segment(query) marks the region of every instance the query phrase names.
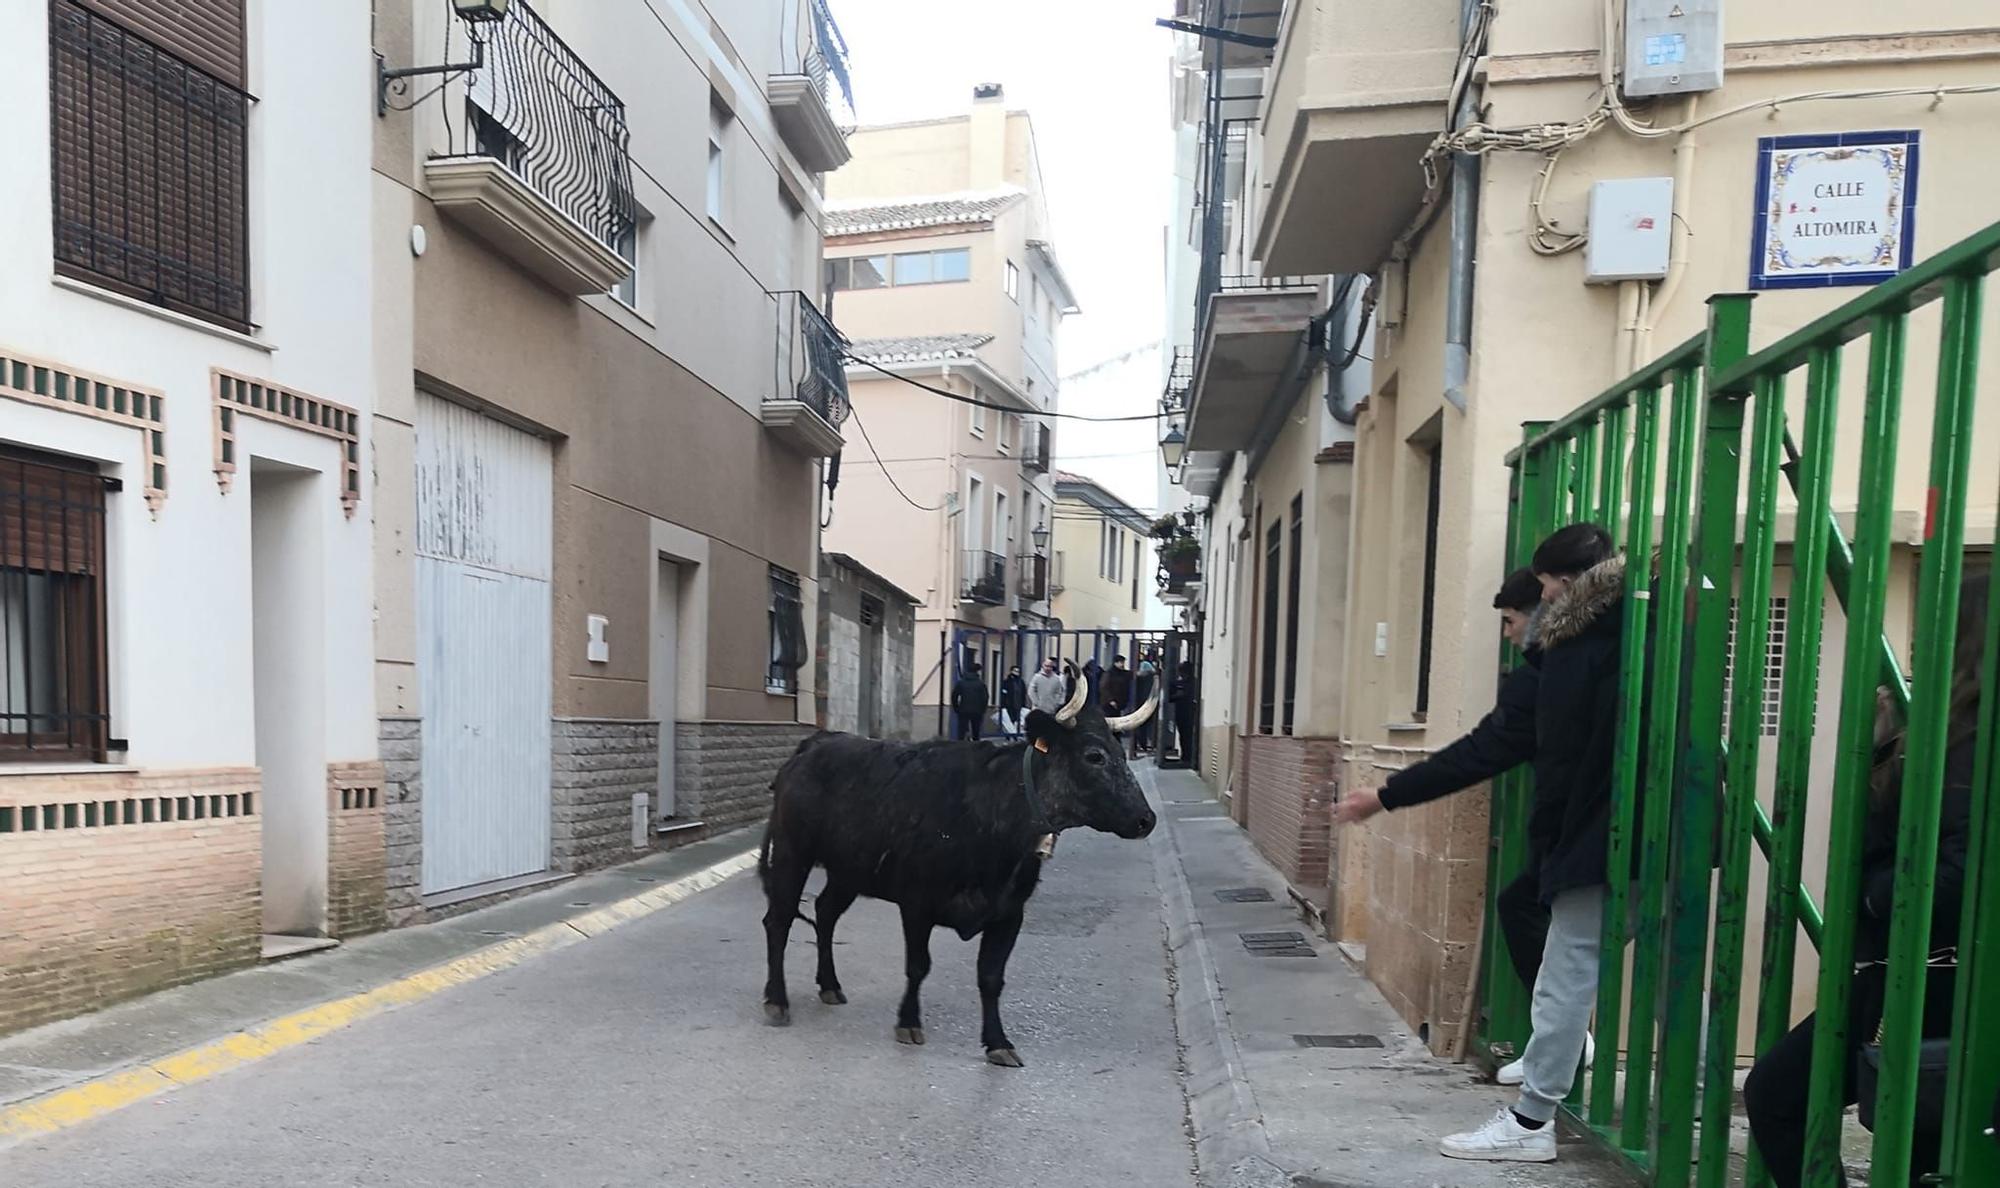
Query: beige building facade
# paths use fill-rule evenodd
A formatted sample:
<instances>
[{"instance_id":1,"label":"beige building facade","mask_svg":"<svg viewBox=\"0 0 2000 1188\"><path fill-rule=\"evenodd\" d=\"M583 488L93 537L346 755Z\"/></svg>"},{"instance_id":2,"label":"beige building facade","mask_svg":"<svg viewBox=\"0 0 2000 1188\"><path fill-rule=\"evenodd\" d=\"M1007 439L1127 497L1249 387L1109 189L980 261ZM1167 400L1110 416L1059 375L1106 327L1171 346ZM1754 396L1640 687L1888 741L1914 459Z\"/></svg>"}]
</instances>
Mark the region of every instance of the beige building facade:
<instances>
[{"instance_id":1,"label":"beige building facade","mask_svg":"<svg viewBox=\"0 0 2000 1188\"><path fill-rule=\"evenodd\" d=\"M981 86L966 116L858 129L850 138L855 160L828 180L825 253L827 301L852 349L846 380L854 410L824 541L918 598L912 690L916 733L934 730L952 674L946 655L960 632L1047 626L1052 610L1048 537L1055 525L1054 448L1058 333L1076 301L1056 259L1029 116L1007 108L1000 86Z\"/></svg>"},{"instance_id":2,"label":"beige building facade","mask_svg":"<svg viewBox=\"0 0 2000 1188\"><path fill-rule=\"evenodd\" d=\"M1855 137L1850 143L1897 144L1901 205L1881 212L1919 260L1991 221L1981 140L2000 117L2000 97L1983 92L2000 57L2000 29L1981 5L1954 2L1907 10L1844 2L1801 12L1732 4L1719 27L1720 87L1638 98L1623 14L1634 6L1580 3L1497 9L1461 52L1460 5L1443 0L1389 8L1339 0L1294 0L1262 33L1273 38L1243 156L1238 217L1261 274L1355 276L1347 322L1371 319L1358 351L1373 362L1367 384L1321 404L1353 425L1329 445L1352 479L1340 513L1308 532L1346 555L1338 570L1308 565L1299 600L1339 639L1323 657L1337 762L1292 789L1300 805L1370 784L1460 735L1492 707L1499 629L1489 602L1506 571L1507 451L1522 441L1523 422L1553 419L1703 327L1710 294L1747 289L1772 257L1752 254L1759 221L1784 215L1758 187L1784 137ZM1329 932L1364 949L1369 972L1395 1005L1441 1049L1455 1042L1477 1005L1469 992L1486 874L1489 820L1483 792L1379 818L1335 837L1324 886L1306 889L1326 907ZM1270 593L1229 549L1257 540L1261 481L1235 459L1215 466L1195 452L1188 473L1213 491L1208 566L1235 566L1238 604L1222 615L1240 636ZM1196 368L1188 401L1190 450L1227 449L1231 422L1256 414L1243 371ZM1852 286L1820 284L1762 290L1753 309L1754 347L1767 344L1856 294ZM1927 417L1906 428L1898 477L1899 546L1921 540ZM1262 732L1244 713L1261 678L1247 639L1234 655L1237 718L1219 724L1211 695L1205 729L1229 733L1239 753ZM1854 500L1861 359L1847 364L1836 506ZM1448 129L1456 75L1471 88L1480 127L1448 145L1482 150L1470 173L1430 148ZM1612 203L1590 218L1596 184L1648 179L1668 205L1617 222ZM1636 280L1603 263L1642 218L1650 221ZM2000 465L2000 422L1982 417L1974 447L1978 474ZM1911 351L1906 392L1931 391L1935 348ZM1970 513L1977 547L1990 547L1994 510L1987 492ZM1936 342L1936 307L1911 319L1912 342ZM1210 323L1228 329L1232 296L1218 289ZM1208 635L1220 641L1213 593L1228 583L1211 577ZM1624 100L1615 112L1601 102L1608 84ZM1281 382L1283 367L1268 367L1264 390Z\"/></svg>"},{"instance_id":3,"label":"beige building facade","mask_svg":"<svg viewBox=\"0 0 2000 1188\"><path fill-rule=\"evenodd\" d=\"M1154 581L1154 548L1148 519L1092 479L1060 470L1056 476L1057 501L1054 514L1052 569L1053 614L1066 631L1131 631L1144 628L1145 598Z\"/></svg>"},{"instance_id":4,"label":"beige building facade","mask_svg":"<svg viewBox=\"0 0 2000 1188\"><path fill-rule=\"evenodd\" d=\"M512 5L504 21L464 25L443 6L404 1L377 5L375 45L391 69L461 60L480 39L485 68L387 86L373 154L377 336L376 701L389 768L388 877L391 916L406 920L761 816L770 773L813 722L818 520L825 459L839 450L845 403L837 337L817 306L822 176L849 156L835 113L843 109L844 48L819 0L637 6Z\"/></svg>"}]
</instances>

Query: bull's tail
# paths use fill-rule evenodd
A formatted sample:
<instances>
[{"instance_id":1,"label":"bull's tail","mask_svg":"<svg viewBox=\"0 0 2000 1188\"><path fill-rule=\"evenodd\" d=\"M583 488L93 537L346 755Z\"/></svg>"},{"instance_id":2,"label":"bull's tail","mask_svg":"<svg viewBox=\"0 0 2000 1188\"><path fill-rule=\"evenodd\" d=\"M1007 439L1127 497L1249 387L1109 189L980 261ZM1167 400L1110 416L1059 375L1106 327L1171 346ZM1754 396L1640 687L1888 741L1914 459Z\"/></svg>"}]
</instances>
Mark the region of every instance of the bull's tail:
<instances>
[{"instance_id":1,"label":"bull's tail","mask_svg":"<svg viewBox=\"0 0 2000 1188\"><path fill-rule=\"evenodd\" d=\"M776 785L775 780L772 786L774 794L773 819L767 823L760 847L757 865L757 871L760 883L768 898L770 890L770 864L775 828L775 801ZM814 919L806 915L795 905L793 910L797 919L804 921L816 929L817 925ZM800 749L804 749L804 743Z\"/></svg>"}]
</instances>

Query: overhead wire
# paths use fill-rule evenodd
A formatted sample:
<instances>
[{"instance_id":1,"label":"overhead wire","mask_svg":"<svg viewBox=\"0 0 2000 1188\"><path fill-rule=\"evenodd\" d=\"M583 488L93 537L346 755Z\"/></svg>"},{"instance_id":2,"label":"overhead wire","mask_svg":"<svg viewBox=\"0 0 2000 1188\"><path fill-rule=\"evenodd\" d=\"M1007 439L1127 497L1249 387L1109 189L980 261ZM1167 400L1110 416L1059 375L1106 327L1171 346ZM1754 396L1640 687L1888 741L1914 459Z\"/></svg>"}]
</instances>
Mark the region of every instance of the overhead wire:
<instances>
[{"instance_id":1,"label":"overhead wire","mask_svg":"<svg viewBox=\"0 0 2000 1188\"><path fill-rule=\"evenodd\" d=\"M894 372L878 363L849 352L843 356L848 360L878 372L883 375L945 399L963 404L1031 417L1061 419L1095 423L1124 423L1146 421L1157 421L1172 414L1164 412L1113 416L1095 416L1083 414L1027 409L1014 405L984 400L943 389Z\"/></svg>"},{"instance_id":2,"label":"overhead wire","mask_svg":"<svg viewBox=\"0 0 2000 1188\"><path fill-rule=\"evenodd\" d=\"M903 490L874 447L856 407L850 401L849 408L849 418L853 421L870 453L874 458L884 477L900 497L911 506L919 511L932 512L943 510L943 505L926 505L918 502Z\"/></svg>"}]
</instances>

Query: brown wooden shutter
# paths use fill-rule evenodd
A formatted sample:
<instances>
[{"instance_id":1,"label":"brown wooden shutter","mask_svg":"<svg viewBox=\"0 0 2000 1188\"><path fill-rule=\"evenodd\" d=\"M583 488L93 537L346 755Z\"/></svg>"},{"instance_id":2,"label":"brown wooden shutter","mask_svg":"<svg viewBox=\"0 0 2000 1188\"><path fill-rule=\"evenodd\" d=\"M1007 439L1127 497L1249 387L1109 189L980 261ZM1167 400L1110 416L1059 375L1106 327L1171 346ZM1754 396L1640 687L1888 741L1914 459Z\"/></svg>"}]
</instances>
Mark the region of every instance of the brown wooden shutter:
<instances>
[{"instance_id":1,"label":"brown wooden shutter","mask_svg":"<svg viewBox=\"0 0 2000 1188\"><path fill-rule=\"evenodd\" d=\"M102 479L94 472L41 464L10 453L0 453L0 569L79 575L101 575L103 563L104 488Z\"/></svg>"},{"instance_id":2,"label":"brown wooden shutter","mask_svg":"<svg viewBox=\"0 0 2000 1188\"><path fill-rule=\"evenodd\" d=\"M110 19L175 55L237 88L245 90L244 0L75 0L82 5Z\"/></svg>"}]
</instances>

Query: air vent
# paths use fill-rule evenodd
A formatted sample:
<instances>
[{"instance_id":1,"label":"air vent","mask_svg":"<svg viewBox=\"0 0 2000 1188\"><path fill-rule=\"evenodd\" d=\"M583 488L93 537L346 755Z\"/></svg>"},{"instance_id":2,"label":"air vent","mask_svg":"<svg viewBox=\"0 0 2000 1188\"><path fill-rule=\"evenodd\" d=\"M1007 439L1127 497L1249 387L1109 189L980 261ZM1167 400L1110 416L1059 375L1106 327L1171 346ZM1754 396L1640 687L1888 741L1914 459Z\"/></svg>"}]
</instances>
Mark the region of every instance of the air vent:
<instances>
[{"instance_id":1,"label":"air vent","mask_svg":"<svg viewBox=\"0 0 2000 1188\"><path fill-rule=\"evenodd\" d=\"M1239 932L1242 943L1253 956L1268 957L1293 957L1316 958L1318 954L1307 941L1303 934L1293 931Z\"/></svg>"},{"instance_id":2,"label":"air vent","mask_svg":"<svg viewBox=\"0 0 2000 1188\"><path fill-rule=\"evenodd\" d=\"M1303 1048L1354 1049L1382 1048L1386 1046L1377 1035L1353 1033L1349 1034L1294 1034L1294 1043Z\"/></svg>"},{"instance_id":3,"label":"air vent","mask_svg":"<svg viewBox=\"0 0 2000 1188\"><path fill-rule=\"evenodd\" d=\"M1220 902L1239 903L1273 902L1273 895L1267 890L1260 887L1245 887L1219 890L1214 893Z\"/></svg>"}]
</instances>

